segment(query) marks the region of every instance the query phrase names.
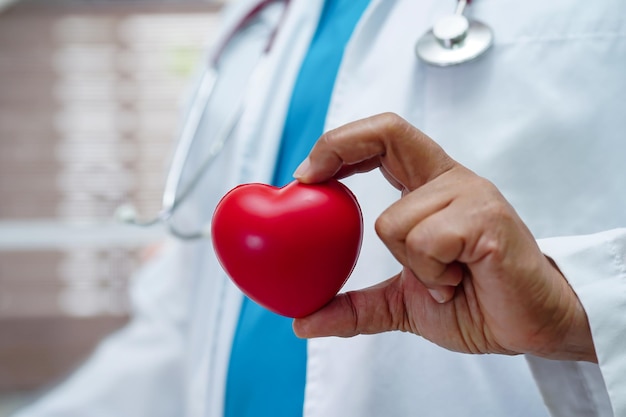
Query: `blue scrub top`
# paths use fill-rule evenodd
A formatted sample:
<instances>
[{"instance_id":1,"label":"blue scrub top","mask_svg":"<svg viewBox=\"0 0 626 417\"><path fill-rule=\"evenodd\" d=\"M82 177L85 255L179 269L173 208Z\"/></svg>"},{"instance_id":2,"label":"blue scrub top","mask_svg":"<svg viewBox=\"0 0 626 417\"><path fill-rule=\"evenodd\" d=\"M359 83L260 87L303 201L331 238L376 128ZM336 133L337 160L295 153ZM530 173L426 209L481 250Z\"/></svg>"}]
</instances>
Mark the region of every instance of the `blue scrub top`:
<instances>
[{"instance_id":1,"label":"blue scrub top","mask_svg":"<svg viewBox=\"0 0 626 417\"><path fill-rule=\"evenodd\" d=\"M241 309L240 316L233 343L227 379L225 403L225 417L302 417L306 371L306 340L296 338L292 330L292 320L272 313L245 297ZM285 123L273 184L281 186L293 180L292 173L308 153L315 142L322 133L330 98L345 46L369 0L326 0L318 27L302 65L293 91Z\"/></svg>"}]
</instances>

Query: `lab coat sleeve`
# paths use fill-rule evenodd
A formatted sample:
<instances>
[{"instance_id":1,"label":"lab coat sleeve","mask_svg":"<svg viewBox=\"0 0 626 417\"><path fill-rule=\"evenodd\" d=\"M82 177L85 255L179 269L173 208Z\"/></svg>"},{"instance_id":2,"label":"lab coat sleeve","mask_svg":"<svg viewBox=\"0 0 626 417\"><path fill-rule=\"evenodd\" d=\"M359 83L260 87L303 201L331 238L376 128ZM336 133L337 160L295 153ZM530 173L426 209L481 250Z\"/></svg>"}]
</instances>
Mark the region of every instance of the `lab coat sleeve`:
<instances>
[{"instance_id":1,"label":"lab coat sleeve","mask_svg":"<svg viewBox=\"0 0 626 417\"><path fill-rule=\"evenodd\" d=\"M569 361L553 361L531 356L526 356L545 401L553 416L562 417L626 416L626 229L616 229L610 231L584 236L546 239L539 242L542 251L554 260L578 296L588 316L599 364Z\"/></svg>"},{"instance_id":2,"label":"lab coat sleeve","mask_svg":"<svg viewBox=\"0 0 626 417\"><path fill-rule=\"evenodd\" d=\"M163 253L144 267L135 278L131 294L134 312L132 320L126 327L104 340L84 365L65 381L44 395L33 404L18 412L14 417L167 417L183 415L183 330L187 316L186 300L188 287L181 277L179 264L182 257L181 246L164 248Z\"/></svg>"}]
</instances>

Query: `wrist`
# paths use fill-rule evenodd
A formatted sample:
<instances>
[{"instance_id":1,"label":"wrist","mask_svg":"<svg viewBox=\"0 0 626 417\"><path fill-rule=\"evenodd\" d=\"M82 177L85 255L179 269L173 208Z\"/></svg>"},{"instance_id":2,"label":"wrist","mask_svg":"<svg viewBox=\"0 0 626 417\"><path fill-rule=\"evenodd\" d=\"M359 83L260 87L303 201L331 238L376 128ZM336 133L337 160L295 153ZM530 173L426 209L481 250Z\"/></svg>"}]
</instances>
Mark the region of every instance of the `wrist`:
<instances>
[{"instance_id":1,"label":"wrist","mask_svg":"<svg viewBox=\"0 0 626 417\"><path fill-rule=\"evenodd\" d=\"M554 336L549 344L531 354L549 359L561 360L584 361L598 363L588 318L583 306L575 292L552 259L546 256L548 267L547 273L556 285L559 303L559 316L550 332Z\"/></svg>"}]
</instances>

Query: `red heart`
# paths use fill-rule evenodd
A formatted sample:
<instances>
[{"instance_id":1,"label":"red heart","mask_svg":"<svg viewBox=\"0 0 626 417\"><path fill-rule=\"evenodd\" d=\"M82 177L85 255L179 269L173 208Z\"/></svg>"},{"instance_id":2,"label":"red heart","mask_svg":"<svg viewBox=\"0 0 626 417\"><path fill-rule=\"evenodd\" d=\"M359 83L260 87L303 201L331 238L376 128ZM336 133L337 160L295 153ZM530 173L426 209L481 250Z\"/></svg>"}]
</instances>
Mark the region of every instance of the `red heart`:
<instances>
[{"instance_id":1,"label":"red heart","mask_svg":"<svg viewBox=\"0 0 626 417\"><path fill-rule=\"evenodd\" d=\"M344 185L334 179L323 184L307 185L295 181L281 188L260 184L247 184L238 186L225 195L216 208L212 221L212 238L215 251L222 266L237 286L252 299L269 310L288 317L303 317L321 308L337 294L353 270L359 253L362 239L362 214L356 198Z\"/></svg>"}]
</instances>

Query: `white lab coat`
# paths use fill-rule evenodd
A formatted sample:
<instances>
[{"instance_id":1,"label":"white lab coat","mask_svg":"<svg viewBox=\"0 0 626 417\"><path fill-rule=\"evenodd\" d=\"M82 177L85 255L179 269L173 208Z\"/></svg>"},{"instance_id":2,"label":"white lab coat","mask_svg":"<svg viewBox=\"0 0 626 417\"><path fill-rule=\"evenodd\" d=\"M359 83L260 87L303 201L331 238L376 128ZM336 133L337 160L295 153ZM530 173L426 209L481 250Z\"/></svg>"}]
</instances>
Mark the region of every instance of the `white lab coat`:
<instances>
[{"instance_id":1,"label":"white lab coat","mask_svg":"<svg viewBox=\"0 0 626 417\"><path fill-rule=\"evenodd\" d=\"M454 4L437 0L372 0L350 40L338 75L326 122L327 129L387 110L400 114L440 143L452 157L494 182L526 221L547 254L554 258L579 296L589 316L600 365L545 360L531 357L475 356L448 352L416 336L397 332L346 339L326 338L309 340L304 417L509 416L626 416L626 229L626 168L626 3L622 0L475 0L468 13L492 26L496 37L494 48L478 61L451 68L434 68L417 61L413 53L414 42L441 15L450 11ZM145 417L185 416L220 417L230 348L242 296L221 271L208 241L191 244L173 243L161 258L141 272L133 293L136 315L131 325L107 340L75 375L18 417L85 416ZM200 131L207 137L217 129L240 91L247 91L245 111L223 154L203 181L195 202L184 207L184 221L194 222L199 215L208 219L217 200L236 183L270 180L292 86L321 11L322 0L293 0L269 56L258 65L249 83L242 81L258 50L280 13L269 8L260 20L230 43L223 60L224 76ZM373 233L375 216L400 196L376 171L345 180L363 206L366 233L360 260L345 289L362 288L396 274L400 268ZM225 19L225 34L257 0L247 0L232 7Z\"/></svg>"}]
</instances>

